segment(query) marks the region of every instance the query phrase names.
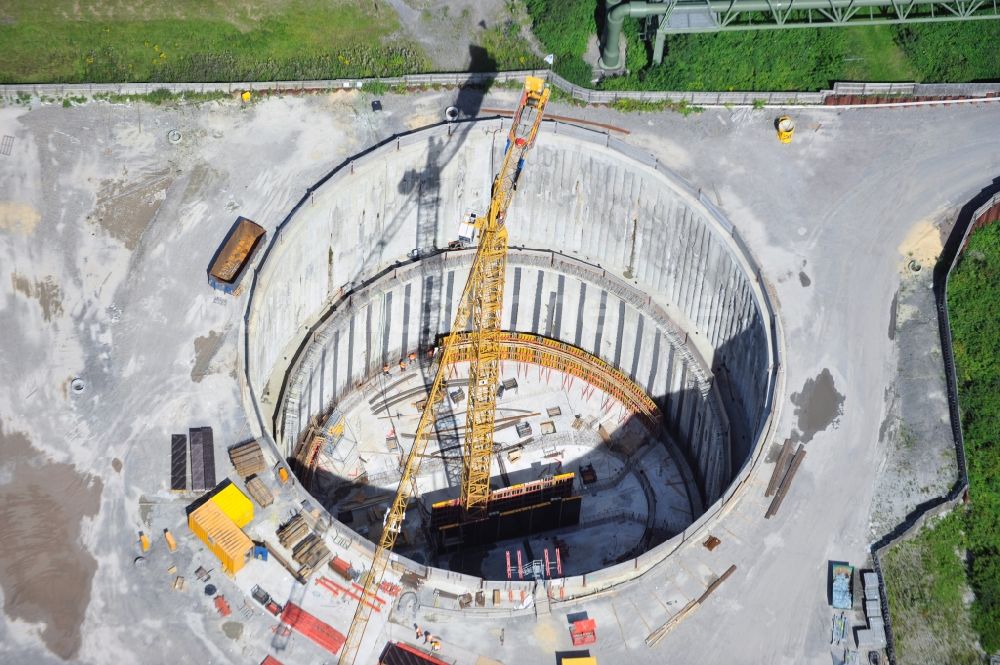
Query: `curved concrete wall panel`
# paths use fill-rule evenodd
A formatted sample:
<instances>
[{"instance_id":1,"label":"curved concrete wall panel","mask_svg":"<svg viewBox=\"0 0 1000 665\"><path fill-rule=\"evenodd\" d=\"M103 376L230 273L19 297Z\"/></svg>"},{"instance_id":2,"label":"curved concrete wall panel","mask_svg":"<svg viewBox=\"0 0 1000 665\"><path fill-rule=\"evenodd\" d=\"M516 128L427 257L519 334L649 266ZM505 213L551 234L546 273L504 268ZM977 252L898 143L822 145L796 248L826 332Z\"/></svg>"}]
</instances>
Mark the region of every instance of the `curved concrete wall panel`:
<instances>
[{"instance_id":1,"label":"curved concrete wall panel","mask_svg":"<svg viewBox=\"0 0 1000 665\"><path fill-rule=\"evenodd\" d=\"M594 266L548 253L514 250L510 255L505 293L504 328L546 336L578 346L621 368L659 402L670 432L679 441L709 500L717 497L729 480L728 423L700 359L692 355L664 313L639 293ZM359 382L406 357L408 353L421 351L450 329L461 288L467 278L473 252L438 255L398 269L346 299L318 327L291 373L278 421L277 441L288 456L313 417L321 416Z\"/></svg>"}]
</instances>

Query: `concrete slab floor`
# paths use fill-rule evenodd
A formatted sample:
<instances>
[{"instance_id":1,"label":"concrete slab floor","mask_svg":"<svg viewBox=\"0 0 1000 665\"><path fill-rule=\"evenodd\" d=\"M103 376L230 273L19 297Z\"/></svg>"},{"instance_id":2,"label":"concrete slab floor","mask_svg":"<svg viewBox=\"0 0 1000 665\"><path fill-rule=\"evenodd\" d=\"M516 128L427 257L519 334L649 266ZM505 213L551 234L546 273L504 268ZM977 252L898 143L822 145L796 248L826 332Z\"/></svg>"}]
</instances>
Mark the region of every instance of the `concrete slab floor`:
<instances>
[{"instance_id":1,"label":"concrete slab floor","mask_svg":"<svg viewBox=\"0 0 1000 665\"><path fill-rule=\"evenodd\" d=\"M215 429L219 476L232 472L222 450L251 432L235 377L242 307L238 298L218 296L204 281L208 261L236 214L246 214L271 229L331 165L396 132L437 120L456 92L384 97L385 113L373 113L360 93L266 100L247 108L229 103L177 108L95 103L69 109L50 106L0 108L0 134L15 137L12 153L0 157L0 266L11 276L0 280L0 365L7 380L0 388L4 441L23 436L48 464L67 464L102 481L95 515L68 513L81 527L53 534L47 547L17 554L31 557L83 546L96 563L85 604L66 622L58 593L31 609L19 603L24 585L53 585L50 574L14 580L1 576L4 618L0 625L0 659L12 663L94 663L259 662L271 646L273 620L258 607L237 638L195 584L180 593L171 590L165 563L187 578L210 557L183 524L185 499L168 491L168 435L206 424ZM979 105L883 110L794 110L799 132L791 146L775 141L772 111L714 110L687 117L669 113L633 115L553 104L553 112L618 125L632 132L626 140L656 155L711 198L739 228L777 301L786 341L777 440L790 435L798 423L791 396L828 370L843 411L807 443L809 453L777 518L731 529L739 536L710 553L699 544L684 555L686 571L673 563L609 593L528 613L480 617L425 605L412 617L443 637L445 658L471 664L482 653L503 662L546 663L570 647L566 614L585 610L598 620L598 642L590 649L602 662L829 663L829 613L825 595L827 559L865 560L886 391L897 375L893 344L886 333L905 255L898 250L915 226L950 216L1000 174L1000 106ZM669 608L702 591L698 561L717 574L735 563L738 571L652 650L642 642L655 614L636 622L634 607L652 594ZM345 632L354 607L309 587L301 600L307 609ZM179 552L170 556L158 539L144 569L134 569L138 528L157 534L165 526L178 536ZM283 602L292 589L275 565L252 563L234 582L243 591L259 576ZM388 639L413 639L408 626L377 613L364 643L369 656ZM287 663L333 658L295 635L280 658ZM482 100L485 107L512 106L516 92L501 91ZM287 516L297 502L285 498L261 524ZM5 459L0 478L8 484L16 467ZM86 381L82 394L66 390L75 376ZM760 506L740 517L725 515L720 524L752 518ZM174 147L165 136L174 127L185 137ZM754 476L765 484L772 465L763 463ZM206 338L219 345L209 361L204 359ZM54 651L76 638L80 646L70 654ZM10 512L0 512L0 527L9 532ZM65 636L44 632L58 620ZM234 603L239 590L222 580ZM49 515L32 515L45 530Z\"/></svg>"}]
</instances>

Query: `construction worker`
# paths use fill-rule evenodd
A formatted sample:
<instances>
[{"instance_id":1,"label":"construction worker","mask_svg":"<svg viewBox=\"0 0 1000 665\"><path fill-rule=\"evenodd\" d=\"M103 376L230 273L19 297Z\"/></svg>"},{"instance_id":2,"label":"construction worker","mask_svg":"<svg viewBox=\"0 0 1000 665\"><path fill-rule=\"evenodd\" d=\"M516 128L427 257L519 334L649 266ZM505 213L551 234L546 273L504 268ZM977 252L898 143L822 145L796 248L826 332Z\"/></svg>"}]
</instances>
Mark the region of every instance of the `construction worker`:
<instances>
[{"instance_id":1,"label":"construction worker","mask_svg":"<svg viewBox=\"0 0 1000 665\"><path fill-rule=\"evenodd\" d=\"M440 639L433 635L430 639L430 646L432 651L436 652L440 651L441 647L441 643Z\"/></svg>"},{"instance_id":2,"label":"construction worker","mask_svg":"<svg viewBox=\"0 0 1000 665\"><path fill-rule=\"evenodd\" d=\"M407 363L405 359L401 359L399 362L399 367L401 371L405 371L407 367Z\"/></svg>"},{"instance_id":3,"label":"construction worker","mask_svg":"<svg viewBox=\"0 0 1000 665\"><path fill-rule=\"evenodd\" d=\"M415 632L415 639L419 640L423 635L424 633L418 624L414 623L413 625ZM425 641L426 643L426 639L425 637Z\"/></svg>"},{"instance_id":4,"label":"construction worker","mask_svg":"<svg viewBox=\"0 0 1000 665\"><path fill-rule=\"evenodd\" d=\"M386 376L390 374L390 367L388 364L384 364L386 365L383 365L383 372Z\"/></svg>"},{"instance_id":5,"label":"construction worker","mask_svg":"<svg viewBox=\"0 0 1000 665\"><path fill-rule=\"evenodd\" d=\"M428 643L429 638L430 639L431 635L429 631L425 630L423 636L423 641L425 644Z\"/></svg>"},{"instance_id":6,"label":"construction worker","mask_svg":"<svg viewBox=\"0 0 1000 665\"><path fill-rule=\"evenodd\" d=\"M410 362L415 362L417 358L417 354L415 352L411 352L408 354L408 358Z\"/></svg>"}]
</instances>

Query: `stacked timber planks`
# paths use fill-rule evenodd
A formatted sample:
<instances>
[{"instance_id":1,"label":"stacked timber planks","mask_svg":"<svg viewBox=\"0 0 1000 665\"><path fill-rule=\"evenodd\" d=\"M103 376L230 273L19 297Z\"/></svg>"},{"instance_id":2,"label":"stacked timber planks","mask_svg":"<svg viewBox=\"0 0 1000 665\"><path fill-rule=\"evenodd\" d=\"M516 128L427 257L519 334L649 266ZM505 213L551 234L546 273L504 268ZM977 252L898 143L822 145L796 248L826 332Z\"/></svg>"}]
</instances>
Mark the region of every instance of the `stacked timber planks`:
<instances>
[{"instance_id":1,"label":"stacked timber planks","mask_svg":"<svg viewBox=\"0 0 1000 665\"><path fill-rule=\"evenodd\" d=\"M267 507L272 504L274 499L273 495L261 478L255 474L246 480L246 487L248 492L255 501L263 508Z\"/></svg>"},{"instance_id":2,"label":"stacked timber planks","mask_svg":"<svg viewBox=\"0 0 1000 665\"><path fill-rule=\"evenodd\" d=\"M302 577L308 578L314 570L325 564L331 556L330 551L319 536L314 533L310 533L293 548L293 560L301 565L299 573Z\"/></svg>"},{"instance_id":3,"label":"stacked timber planks","mask_svg":"<svg viewBox=\"0 0 1000 665\"><path fill-rule=\"evenodd\" d=\"M301 477L310 472L317 459L318 453L324 442L326 442L326 438L318 428L312 426L298 447L294 458L299 471Z\"/></svg>"},{"instance_id":4,"label":"stacked timber planks","mask_svg":"<svg viewBox=\"0 0 1000 665\"><path fill-rule=\"evenodd\" d=\"M239 476L245 478L249 476L262 473L265 469L265 460L260 445L257 441L250 441L231 447L229 451L230 458Z\"/></svg>"},{"instance_id":5,"label":"stacked timber planks","mask_svg":"<svg viewBox=\"0 0 1000 665\"><path fill-rule=\"evenodd\" d=\"M277 535L282 546L288 549L292 549L298 542L311 532L311 530L301 513L296 513L289 521L279 527L277 531Z\"/></svg>"}]
</instances>

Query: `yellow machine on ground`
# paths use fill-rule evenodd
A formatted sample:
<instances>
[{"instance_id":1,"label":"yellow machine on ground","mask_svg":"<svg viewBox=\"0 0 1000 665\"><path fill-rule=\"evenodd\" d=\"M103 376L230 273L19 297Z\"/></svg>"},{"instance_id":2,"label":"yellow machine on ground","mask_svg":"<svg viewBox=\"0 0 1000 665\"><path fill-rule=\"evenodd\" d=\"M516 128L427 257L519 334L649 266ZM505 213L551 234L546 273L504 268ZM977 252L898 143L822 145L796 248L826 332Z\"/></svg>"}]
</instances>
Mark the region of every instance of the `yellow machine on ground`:
<instances>
[{"instance_id":1,"label":"yellow machine on ground","mask_svg":"<svg viewBox=\"0 0 1000 665\"><path fill-rule=\"evenodd\" d=\"M406 508L416 489L416 476L438 405L445 394L446 378L458 358L457 343L460 337L470 338L474 349L469 368L469 399L464 446L461 501L467 516L476 516L485 513L490 493L490 472L501 349L501 321L508 243L506 217L524 162L524 156L535 140L550 92L542 79L527 76L520 102L514 114L502 165L494 180L489 214L476 221L481 240L449 334L442 346L434 379L417 427L414 443L406 460L394 500L386 515L383 530L363 586L362 596L349 629L339 662L343 665L354 663L374 604L372 600L382 580L391 550L401 532ZM463 332L471 316L471 331Z\"/></svg>"},{"instance_id":2,"label":"yellow machine on ground","mask_svg":"<svg viewBox=\"0 0 1000 665\"><path fill-rule=\"evenodd\" d=\"M783 115L778 118L775 124L779 141L785 144L791 143L794 133L794 123L790 117L786 115Z\"/></svg>"}]
</instances>

